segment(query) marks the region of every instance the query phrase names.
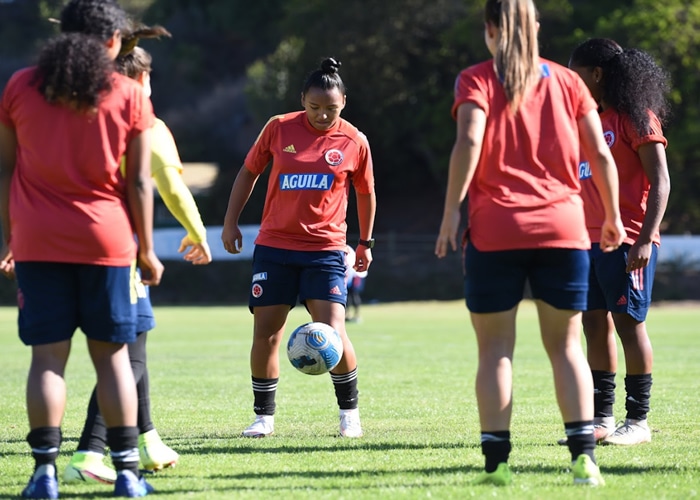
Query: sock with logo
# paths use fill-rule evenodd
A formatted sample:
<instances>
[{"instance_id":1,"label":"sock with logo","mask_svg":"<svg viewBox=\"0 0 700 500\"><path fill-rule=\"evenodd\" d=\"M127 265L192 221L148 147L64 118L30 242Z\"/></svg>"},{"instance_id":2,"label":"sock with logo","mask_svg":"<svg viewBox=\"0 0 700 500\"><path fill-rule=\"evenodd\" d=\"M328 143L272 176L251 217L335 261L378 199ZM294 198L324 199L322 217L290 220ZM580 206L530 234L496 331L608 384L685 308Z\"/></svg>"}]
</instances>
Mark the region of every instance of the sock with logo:
<instances>
[{"instance_id":1,"label":"sock with logo","mask_svg":"<svg viewBox=\"0 0 700 500\"><path fill-rule=\"evenodd\" d=\"M357 367L350 372L343 374L335 374L331 373L331 379L334 385L335 392L339 408L342 410L354 409L358 407L357 369L357 368Z\"/></svg>"},{"instance_id":2,"label":"sock with logo","mask_svg":"<svg viewBox=\"0 0 700 500\"><path fill-rule=\"evenodd\" d=\"M275 399L279 378L275 378L269 379L252 377L252 385L254 396L254 411L256 415L274 415L276 407Z\"/></svg>"}]
</instances>

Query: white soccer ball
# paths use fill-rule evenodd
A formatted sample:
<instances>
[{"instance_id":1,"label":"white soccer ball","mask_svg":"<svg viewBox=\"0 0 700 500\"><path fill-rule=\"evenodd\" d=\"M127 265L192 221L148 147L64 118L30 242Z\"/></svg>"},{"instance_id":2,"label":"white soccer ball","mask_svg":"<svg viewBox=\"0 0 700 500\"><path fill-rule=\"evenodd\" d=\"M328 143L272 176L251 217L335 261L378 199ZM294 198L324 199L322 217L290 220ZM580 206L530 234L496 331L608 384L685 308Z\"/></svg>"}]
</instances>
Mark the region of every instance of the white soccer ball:
<instances>
[{"instance_id":1,"label":"white soccer ball","mask_svg":"<svg viewBox=\"0 0 700 500\"><path fill-rule=\"evenodd\" d=\"M311 375L318 375L326 373L333 369L340 361L343 355L343 346L341 338L337 331L329 325L321 322L310 322L296 328L289 337L287 348L287 354L291 363L295 368L303 373Z\"/></svg>"}]
</instances>

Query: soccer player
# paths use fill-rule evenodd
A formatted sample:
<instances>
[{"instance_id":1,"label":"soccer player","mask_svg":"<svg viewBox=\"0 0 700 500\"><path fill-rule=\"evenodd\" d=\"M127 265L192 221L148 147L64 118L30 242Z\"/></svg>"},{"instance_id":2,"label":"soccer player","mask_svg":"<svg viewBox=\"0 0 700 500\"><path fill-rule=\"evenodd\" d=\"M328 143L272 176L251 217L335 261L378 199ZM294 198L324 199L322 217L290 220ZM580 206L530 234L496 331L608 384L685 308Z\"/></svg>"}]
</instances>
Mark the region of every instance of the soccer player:
<instances>
[{"instance_id":1,"label":"soccer player","mask_svg":"<svg viewBox=\"0 0 700 500\"><path fill-rule=\"evenodd\" d=\"M185 252L184 259L196 265L204 265L211 262L212 256L206 237L206 230L193 197L182 178L182 166L173 136L164 122L156 118L151 133L152 154L151 159L151 172L157 188L169 210L188 232L180 243L179 252ZM139 452L142 467L147 470L158 470L175 465L180 457L176 452L163 443L151 419L149 381L146 359L146 342L149 331L156 326L150 301L148 288L138 283L137 288L137 341L129 345L129 355L137 384L138 404ZM97 403L96 394L94 390L89 403L86 421L77 448L63 474L64 482L93 482L110 484L116 480L116 472L103 463L106 440L106 430ZM116 61L119 72L139 82L145 94L150 97L151 93L150 76L152 61L151 54L136 45L130 52L120 55ZM165 29L144 27L129 35L124 44L129 44L129 39L169 35Z\"/></svg>"},{"instance_id":2,"label":"soccer player","mask_svg":"<svg viewBox=\"0 0 700 500\"><path fill-rule=\"evenodd\" d=\"M465 297L478 343L478 365L476 387L485 470L475 481L480 484L509 485L512 481L508 460L511 447L510 427L512 412L512 363L516 332L516 313L528 280L538 312L542 340L552 366L556 394L567 435L575 484L601 485L604 481L595 462L593 427L593 390L590 371L580 343L581 312L586 306L590 243L586 229L577 170L580 146L590 158L594 181L600 193L605 215L601 230L601 249L611 252L621 244L624 234L619 212L615 164L602 137L597 106L581 79L569 69L539 57L537 12L533 0L486 0L484 39L493 59L464 69L457 78L452 112L458 126L450 159L448 182L443 217L434 253L443 258L449 249L456 250L461 204L468 194L469 218L464 251Z\"/></svg>"},{"instance_id":3,"label":"soccer player","mask_svg":"<svg viewBox=\"0 0 700 500\"><path fill-rule=\"evenodd\" d=\"M663 134L662 122L668 115L668 75L648 53L635 49L624 49L611 39L590 39L580 44L572 53L570 67L581 76L598 104L605 138L616 163L620 182L620 209L627 236L621 246L613 252L605 253L600 250L601 226L604 217L598 193L590 178L588 163L584 161L579 168L588 231L592 242L588 305L583 315L584 332L587 342L587 353L594 380L596 438L608 444L634 445L651 441L651 433L647 422L652 382L653 353L645 322L650 305L660 237L660 227L670 192L670 182L665 151L667 141ZM617 362L615 329L620 337L625 357L626 418L623 425L616 429L613 411Z\"/></svg>"},{"instance_id":4,"label":"soccer player","mask_svg":"<svg viewBox=\"0 0 700 500\"><path fill-rule=\"evenodd\" d=\"M223 247L230 253L239 253L243 243L239 223L239 217L259 177L272 160L262 221L254 252L253 269L249 306L254 316L254 330L250 361L256 420L242 432L245 437L263 437L274 433L275 396L279 377L279 349L289 311L300 301L310 313L312 320L329 324L342 336L344 351L343 357L331 374L340 411L340 436L352 438L362 436L358 402L356 353L345 329L345 263L347 200L351 184L356 194L360 236L356 250L355 270L361 272L368 269L372 260L372 235L376 206L372 161L367 137L340 116L346 104L345 86L339 74L340 62L328 57L305 81L301 95L302 110L272 117L267 123L249 152L233 184L222 232Z\"/></svg>"},{"instance_id":5,"label":"soccer player","mask_svg":"<svg viewBox=\"0 0 700 500\"><path fill-rule=\"evenodd\" d=\"M4 239L0 257L0 267L9 276L15 273L18 285L19 333L21 340L33 349L26 394L30 431L27 437L36 467L22 496L26 498L59 498L55 463L61 443L61 424L66 402L65 370L75 329L80 328L87 337L88 348L97 376L97 397L107 428L107 441L117 474L114 495L137 498L153 491L139 473L136 383L129 362L127 344L136 340L136 321L133 297L134 265L137 255L145 284L158 285L164 268L154 253L152 233L153 198L150 188L150 130L154 118L151 102L134 81L114 71L114 60L120 52L122 31L128 26L125 13L116 3L97 0L72 0L61 10L61 34L45 43L37 66L15 72L5 88L0 106L0 214ZM119 172L121 159L126 155L126 182ZM138 250L134 238L134 231L139 239Z\"/></svg>"}]
</instances>

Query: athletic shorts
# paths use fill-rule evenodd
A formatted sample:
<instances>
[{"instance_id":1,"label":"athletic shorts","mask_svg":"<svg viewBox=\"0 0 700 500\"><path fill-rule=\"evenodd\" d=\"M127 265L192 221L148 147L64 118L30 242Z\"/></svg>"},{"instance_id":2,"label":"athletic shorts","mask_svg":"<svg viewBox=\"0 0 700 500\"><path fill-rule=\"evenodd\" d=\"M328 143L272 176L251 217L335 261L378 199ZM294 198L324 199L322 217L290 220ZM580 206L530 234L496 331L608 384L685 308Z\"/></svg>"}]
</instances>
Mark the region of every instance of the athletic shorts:
<instances>
[{"instance_id":1,"label":"athletic shorts","mask_svg":"<svg viewBox=\"0 0 700 500\"><path fill-rule=\"evenodd\" d=\"M615 250L607 253L601 251L598 243L594 243L589 253L591 264L589 279L588 310L603 309L616 313L626 313L639 322L645 321L651 303L653 282L656 268L658 253L657 245L653 244L651 256L647 266L629 273L626 272L628 253L632 245L624 244Z\"/></svg>"},{"instance_id":2,"label":"athletic shorts","mask_svg":"<svg viewBox=\"0 0 700 500\"><path fill-rule=\"evenodd\" d=\"M46 262L15 262L15 268L18 286L17 290L19 313L18 322L20 339L27 345L43 345L71 339L76 329L80 328L89 339L118 343L130 343L136 339L136 296L134 292L134 266L109 266Z\"/></svg>"},{"instance_id":3,"label":"athletic shorts","mask_svg":"<svg viewBox=\"0 0 700 500\"><path fill-rule=\"evenodd\" d=\"M279 249L266 246L256 245L253 257L253 273L249 301L250 310L256 307L286 304L293 308L297 302L303 304L310 299L336 302L345 305L347 300L347 291L345 281L345 252L341 250L323 251L296 251Z\"/></svg>"},{"instance_id":4,"label":"athletic shorts","mask_svg":"<svg viewBox=\"0 0 700 500\"><path fill-rule=\"evenodd\" d=\"M155 320L151 302L150 299L150 288L142 283L140 270L136 269L136 276L135 287L137 299L136 305L137 313L137 333L140 334L152 330L155 326Z\"/></svg>"},{"instance_id":5,"label":"athletic shorts","mask_svg":"<svg viewBox=\"0 0 700 500\"><path fill-rule=\"evenodd\" d=\"M477 250L470 241L464 253L465 285L465 296L468 309L475 313L490 313L510 310L523 299L526 282L529 282L532 296L558 309L573 310L585 310L588 286L589 260L587 250L549 248L484 252Z\"/></svg>"}]
</instances>

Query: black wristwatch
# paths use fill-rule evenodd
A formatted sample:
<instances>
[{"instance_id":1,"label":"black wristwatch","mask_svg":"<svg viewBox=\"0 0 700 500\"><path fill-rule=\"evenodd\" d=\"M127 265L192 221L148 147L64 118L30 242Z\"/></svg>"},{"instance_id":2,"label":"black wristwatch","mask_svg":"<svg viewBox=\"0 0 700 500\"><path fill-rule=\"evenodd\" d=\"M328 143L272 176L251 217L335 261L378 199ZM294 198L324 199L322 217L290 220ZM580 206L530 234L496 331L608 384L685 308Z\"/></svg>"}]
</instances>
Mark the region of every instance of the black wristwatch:
<instances>
[{"instance_id":1,"label":"black wristwatch","mask_svg":"<svg viewBox=\"0 0 700 500\"><path fill-rule=\"evenodd\" d=\"M376 239L372 238L368 240L359 239L358 241L358 245L366 246L369 250L370 249L374 248L375 242L375 240Z\"/></svg>"}]
</instances>

